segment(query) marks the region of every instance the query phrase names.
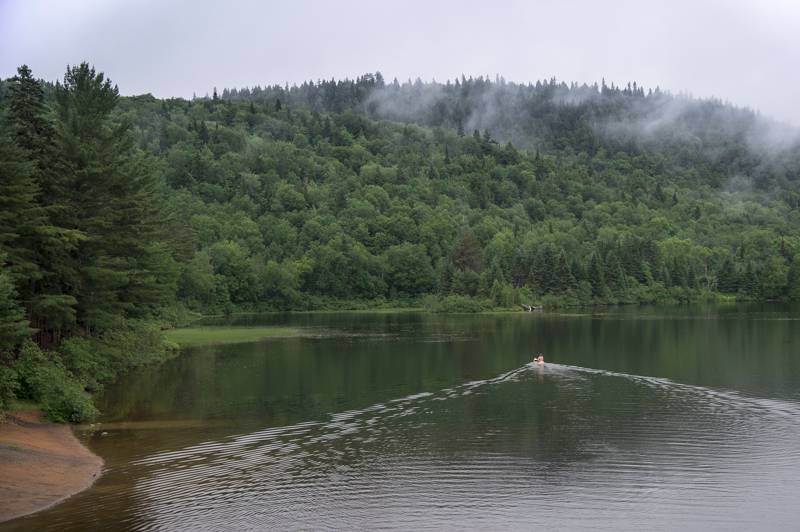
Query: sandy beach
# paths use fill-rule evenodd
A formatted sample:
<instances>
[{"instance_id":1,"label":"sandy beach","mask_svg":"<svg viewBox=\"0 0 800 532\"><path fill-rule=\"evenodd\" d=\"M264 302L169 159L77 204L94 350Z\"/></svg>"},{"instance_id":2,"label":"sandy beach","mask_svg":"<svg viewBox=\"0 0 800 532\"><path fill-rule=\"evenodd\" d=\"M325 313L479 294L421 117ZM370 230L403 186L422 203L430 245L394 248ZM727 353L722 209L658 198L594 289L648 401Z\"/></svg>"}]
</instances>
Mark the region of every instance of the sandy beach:
<instances>
[{"instance_id":1,"label":"sandy beach","mask_svg":"<svg viewBox=\"0 0 800 532\"><path fill-rule=\"evenodd\" d=\"M4 421L0 422L0 522L12 519L45 509L89 487L101 473L103 461L80 443L68 425L50 423L43 421L40 413L36 411L9 412Z\"/></svg>"}]
</instances>

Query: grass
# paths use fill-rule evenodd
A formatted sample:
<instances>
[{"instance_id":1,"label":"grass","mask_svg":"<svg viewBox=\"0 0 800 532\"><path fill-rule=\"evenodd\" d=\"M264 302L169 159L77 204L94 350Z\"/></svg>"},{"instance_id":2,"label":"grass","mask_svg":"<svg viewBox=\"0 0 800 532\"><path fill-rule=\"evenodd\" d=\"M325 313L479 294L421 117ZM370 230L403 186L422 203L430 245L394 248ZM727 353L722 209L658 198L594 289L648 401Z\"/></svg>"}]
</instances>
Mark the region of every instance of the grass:
<instances>
[{"instance_id":1,"label":"grass","mask_svg":"<svg viewBox=\"0 0 800 532\"><path fill-rule=\"evenodd\" d=\"M0 423L1 423L8 419L6 415L18 412L24 412L37 411L41 412L41 405L35 401L29 400L24 400L15 398L10 401L6 411L0 410Z\"/></svg>"},{"instance_id":2,"label":"grass","mask_svg":"<svg viewBox=\"0 0 800 532\"><path fill-rule=\"evenodd\" d=\"M12 400L8 410L9 412L20 411L41 410L41 405L35 401L19 399L16 398Z\"/></svg>"},{"instance_id":3,"label":"grass","mask_svg":"<svg viewBox=\"0 0 800 532\"><path fill-rule=\"evenodd\" d=\"M166 331L165 336L166 340L176 344L181 348L211 345L252 342L273 337L293 337L301 334L298 328L270 326L250 327L236 327L210 326L208 327L192 327L173 329Z\"/></svg>"}]
</instances>

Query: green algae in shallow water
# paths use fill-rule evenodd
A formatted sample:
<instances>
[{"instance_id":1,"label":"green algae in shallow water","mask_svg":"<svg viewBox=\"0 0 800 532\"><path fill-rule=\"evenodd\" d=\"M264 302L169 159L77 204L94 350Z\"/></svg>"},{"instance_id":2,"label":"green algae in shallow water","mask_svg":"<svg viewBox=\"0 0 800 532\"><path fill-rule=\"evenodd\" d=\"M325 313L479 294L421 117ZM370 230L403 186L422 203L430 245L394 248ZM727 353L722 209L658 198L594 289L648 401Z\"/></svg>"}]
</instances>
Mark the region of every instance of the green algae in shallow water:
<instances>
[{"instance_id":1,"label":"green algae in shallow water","mask_svg":"<svg viewBox=\"0 0 800 532\"><path fill-rule=\"evenodd\" d=\"M167 330L165 336L168 341L176 343L182 348L206 345L213 345L252 342L272 337L288 337L297 336L301 333L298 328L285 327L264 326L260 327L193 327Z\"/></svg>"}]
</instances>

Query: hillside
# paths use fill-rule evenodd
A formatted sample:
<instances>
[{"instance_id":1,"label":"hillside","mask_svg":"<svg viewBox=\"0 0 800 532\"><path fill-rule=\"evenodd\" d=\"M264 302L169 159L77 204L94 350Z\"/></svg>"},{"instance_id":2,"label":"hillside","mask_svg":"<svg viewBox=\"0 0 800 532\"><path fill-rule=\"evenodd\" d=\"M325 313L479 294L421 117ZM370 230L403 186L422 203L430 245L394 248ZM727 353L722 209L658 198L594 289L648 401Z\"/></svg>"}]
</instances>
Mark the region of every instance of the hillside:
<instances>
[{"instance_id":1,"label":"hillside","mask_svg":"<svg viewBox=\"0 0 800 532\"><path fill-rule=\"evenodd\" d=\"M385 84L380 76L367 75L354 81L324 82L289 88L224 90L215 99L158 101L144 96L123 101L120 108L136 127L142 148L163 164L167 184L186 200L174 206L196 235L194 264L206 277L204 300L192 302L199 308L217 302L281 308L316 306L314 296L367 299L413 296L429 293L480 296L504 306L546 298L575 303L686 300L711 291L767 300L791 295L789 271L797 250L800 154L791 130L729 105L641 89L569 85L552 81L525 86L479 79L443 84ZM198 297L200 283L185 275L182 298Z\"/></svg>"},{"instance_id":2,"label":"hillside","mask_svg":"<svg viewBox=\"0 0 800 532\"><path fill-rule=\"evenodd\" d=\"M122 97L104 76L85 64L70 68L59 85L38 83L27 69L2 85L3 139L0 149L0 249L4 264L0 279L0 403L16 395L51 404L50 416L77 420L93 414L83 395L129 367L163 357L159 328L182 319L187 309L203 313L422 304L434 311L468 311L525 304L578 305L730 299L800 299L800 155L794 130L728 104L631 87L567 85L553 80L529 85L466 78L452 83L385 83L380 75L288 87L233 89L195 100Z\"/></svg>"}]
</instances>

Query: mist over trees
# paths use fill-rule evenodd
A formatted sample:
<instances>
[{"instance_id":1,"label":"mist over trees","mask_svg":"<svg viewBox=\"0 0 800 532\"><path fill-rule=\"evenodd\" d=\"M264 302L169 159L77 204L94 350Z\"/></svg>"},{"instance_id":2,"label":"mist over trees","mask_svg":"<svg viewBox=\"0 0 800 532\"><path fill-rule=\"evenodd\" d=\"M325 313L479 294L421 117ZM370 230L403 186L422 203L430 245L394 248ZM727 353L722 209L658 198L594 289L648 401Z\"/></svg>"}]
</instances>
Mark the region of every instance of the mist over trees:
<instances>
[{"instance_id":1,"label":"mist over trees","mask_svg":"<svg viewBox=\"0 0 800 532\"><path fill-rule=\"evenodd\" d=\"M83 64L68 69L63 81L54 85L36 81L27 66L0 86L0 254L0 397L29 397L51 404L53 416L78 420L93 413L80 395L129 367L164 355L158 329L183 319L187 310L203 313L422 304L432 310L467 311L526 304L577 305L734 299L800 299L800 155L794 131L722 102L678 96L637 86L569 85L552 80L526 85L470 77L446 83L387 83L380 74L294 86L215 90L212 97L193 100L122 96L104 75Z\"/></svg>"},{"instance_id":2,"label":"mist over trees","mask_svg":"<svg viewBox=\"0 0 800 532\"><path fill-rule=\"evenodd\" d=\"M694 179L718 186L732 175L747 176L754 187L766 190L778 179L784 187L794 180L796 193L797 169L800 164L800 133L797 129L715 99L699 100L683 94L673 95L658 88L646 89L634 82L620 88L614 85L566 83L551 79L529 84L506 82L503 78L467 77L444 83L413 81L387 83L379 72L350 80L310 82L291 87L272 86L222 90L221 99L261 102L276 101L305 107L318 112L341 112L349 110L372 117L450 128L468 134L477 130L500 142L512 142L517 148L547 152L585 153L593 157L599 153L660 154L666 158L665 162L683 171L695 170Z\"/></svg>"}]
</instances>

